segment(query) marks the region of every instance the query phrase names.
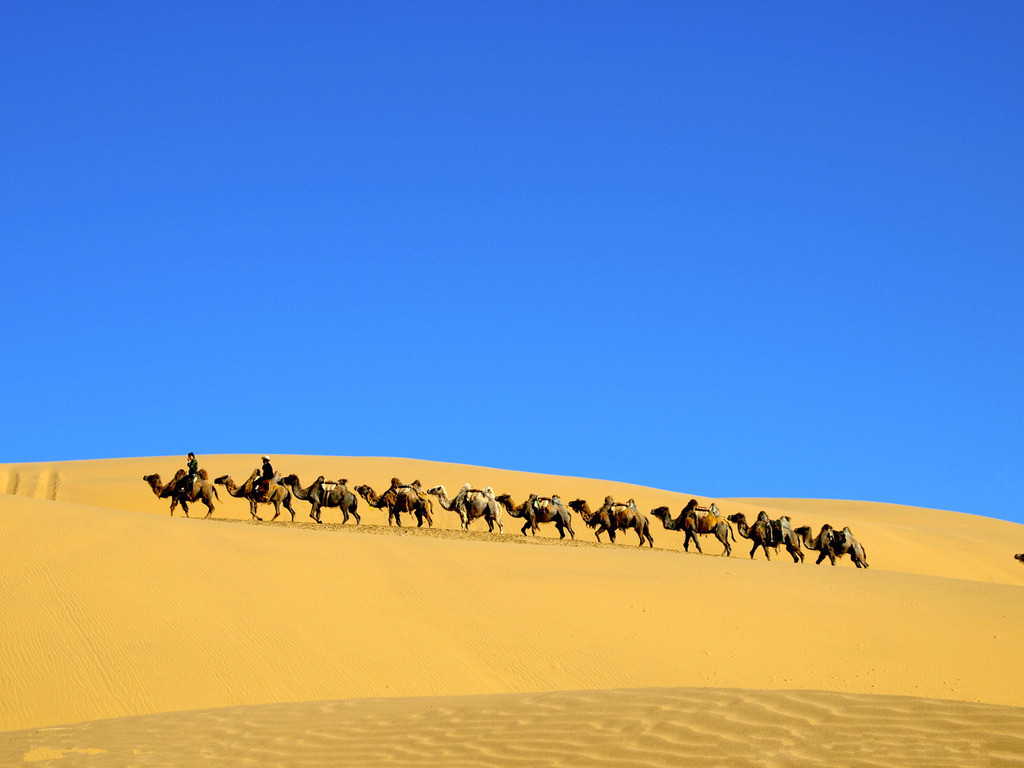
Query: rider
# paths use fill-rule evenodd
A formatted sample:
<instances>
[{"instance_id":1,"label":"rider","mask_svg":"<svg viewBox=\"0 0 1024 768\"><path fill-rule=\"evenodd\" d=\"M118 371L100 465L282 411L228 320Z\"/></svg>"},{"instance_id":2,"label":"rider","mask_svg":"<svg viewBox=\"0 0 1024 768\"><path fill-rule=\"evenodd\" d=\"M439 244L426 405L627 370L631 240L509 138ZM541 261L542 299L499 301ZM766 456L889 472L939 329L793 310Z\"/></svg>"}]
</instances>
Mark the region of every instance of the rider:
<instances>
[{"instance_id":1,"label":"rider","mask_svg":"<svg viewBox=\"0 0 1024 768\"><path fill-rule=\"evenodd\" d=\"M193 452L189 452L187 456L187 469L186 476L183 478L179 487L182 492L189 493L194 489L194 484L199 468L198 462Z\"/></svg>"},{"instance_id":2,"label":"rider","mask_svg":"<svg viewBox=\"0 0 1024 768\"><path fill-rule=\"evenodd\" d=\"M275 476L275 472L271 464L269 456L264 455L262 458L262 468L260 469L259 486L260 493L265 495L269 490L270 486L273 481Z\"/></svg>"}]
</instances>

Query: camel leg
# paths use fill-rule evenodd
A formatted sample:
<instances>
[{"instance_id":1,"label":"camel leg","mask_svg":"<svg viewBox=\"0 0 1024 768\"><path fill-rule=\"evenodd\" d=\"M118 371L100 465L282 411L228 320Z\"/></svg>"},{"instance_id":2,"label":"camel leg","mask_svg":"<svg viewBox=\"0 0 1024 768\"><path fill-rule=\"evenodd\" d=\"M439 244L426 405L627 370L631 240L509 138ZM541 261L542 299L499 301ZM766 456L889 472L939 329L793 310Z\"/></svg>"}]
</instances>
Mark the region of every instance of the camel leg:
<instances>
[{"instance_id":1,"label":"camel leg","mask_svg":"<svg viewBox=\"0 0 1024 768\"><path fill-rule=\"evenodd\" d=\"M212 516L214 509L212 502L208 500L204 500L204 502L208 507L208 511L204 518L207 519Z\"/></svg>"},{"instance_id":2,"label":"camel leg","mask_svg":"<svg viewBox=\"0 0 1024 768\"><path fill-rule=\"evenodd\" d=\"M687 530L686 533L687 539L684 545L688 553L688 544L691 539L695 546L698 553L703 554L701 546L699 541L699 537L691 530Z\"/></svg>"},{"instance_id":3,"label":"camel leg","mask_svg":"<svg viewBox=\"0 0 1024 768\"><path fill-rule=\"evenodd\" d=\"M527 529L530 528L530 524L528 519L524 524L522 528L522 533L525 537L526 535Z\"/></svg>"},{"instance_id":4,"label":"camel leg","mask_svg":"<svg viewBox=\"0 0 1024 768\"><path fill-rule=\"evenodd\" d=\"M730 553L731 549L728 539L728 534L720 529L716 533L716 537L723 545L725 549L723 555L727 557Z\"/></svg>"}]
</instances>

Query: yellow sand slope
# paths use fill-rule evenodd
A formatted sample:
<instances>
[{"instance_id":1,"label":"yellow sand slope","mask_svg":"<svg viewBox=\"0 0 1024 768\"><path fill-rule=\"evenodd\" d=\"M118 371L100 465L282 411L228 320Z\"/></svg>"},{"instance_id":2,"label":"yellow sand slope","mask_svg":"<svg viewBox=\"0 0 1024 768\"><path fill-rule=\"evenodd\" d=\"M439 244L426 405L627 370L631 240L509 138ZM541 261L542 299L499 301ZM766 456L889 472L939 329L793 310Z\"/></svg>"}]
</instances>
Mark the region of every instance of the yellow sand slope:
<instances>
[{"instance_id":1,"label":"yellow sand slope","mask_svg":"<svg viewBox=\"0 0 1024 768\"><path fill-rule=\"evenodd\" d=\"M789 514L795 524L850 526L866 548L871 569L793 563L787 555L749 560L749 542L740 538L728 559L712 536L702 539L705 556L681 553L682 536L651 520L656 550L639 549L634 532L621 533L617 543L594 546L594 532L575 520L578 545L556 542L550 529L542 542L525 541L518 521L506 518L504 537L476 521L468 535L435 503L435 530L387 529L385 514L359 503L364 525L340 527L337 509L324 512L325 527L310 522L308 502L295 500L296 523L249 524L248 504L221 491L213 520L174 518L140 478L151 471L170 477L180 459L151 458L0 466L0 535L0 730L35 729L10 736L0 759L102 760L129 748L128 743L67 743L44 727L104 718L133 717L117 733L158 731L160 714L230 707L244 725L249 706L370 698L379 728L436 728L436 721L409 725L416 710L436 708L472 731L481 707L508 714L493 764L506 764L523 738L514 724L548 707L563 726L523 746L526 764L541 764L541 754L584 754L609 727L632 745L644 741L627 729L665 721L655 752L678 756L703 745L721 758L739 756L706 724L684 729L702 697L735 728L759 726L754 710L777 722L783 709L813 730L830 724L844 708L878 725L892 712L915 713L951 749L941 753L955 763L959 740L948 741L948 719L986 723L991 755L1021 748L1005 724L1023 725L1024 567L1011 556L1024 549L1024 526L982 517L881 504L784 500L717 500L724 512ZM523 499L531 491L599 504L606 494L636 500L642 512L666 503L676 516L689 496L616 483L400 459L275 456L275 467L308 485L318 475L384 488L392 475L456 491L464 481ZM211 476L229 473L240 483L259 462L255 456L200 457ZM445 745L467 763L475 759L464 729L451 725L415 743ZM363 722L351 738L367 744L367 765L398 742ZM361 703L292 704L312 729L328 707L331 723ZM765 748L783 754L800 741L793 735ZM974 711L964 701L1012 707ZM303 740L287 749L300 764ZM425 746L415 762L439 759ZM170 758L154 746L153 765ZM620 763L638 762L627 749Z\"/></svg>"}]
</instances>

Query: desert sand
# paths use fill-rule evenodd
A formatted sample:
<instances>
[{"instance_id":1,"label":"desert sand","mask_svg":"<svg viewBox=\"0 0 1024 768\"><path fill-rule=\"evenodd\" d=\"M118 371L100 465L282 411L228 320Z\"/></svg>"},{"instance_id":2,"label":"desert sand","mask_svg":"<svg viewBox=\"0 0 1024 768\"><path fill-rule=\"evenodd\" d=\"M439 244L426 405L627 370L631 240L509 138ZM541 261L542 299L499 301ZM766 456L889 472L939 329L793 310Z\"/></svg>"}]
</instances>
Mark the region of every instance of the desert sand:
<instances>
[{"instance_id":1,"label":"desert sand","mask_svg":"<svg viewBox=\"0 0 1024 768\"><path fill-rule=\"evenodd\" d=\"M813 551L798 565L783 551L749 559L750 541L739 537L729 558L712 536L702 537L703 554L682 552L683 535L650 518L655 548L639 547L634 531L621 532L613 545L574 517L575 540L560 541L550 524L535 538L521 535L521 521L505 517L503 535L477 520L463 533L455 516L434 503L434 528L387 527L386 513L360 502L361 525L342 524L338 509L325 509L317 526L304 500L273 522L252 522L247 502L220 491L212 518L200 504L186 517L155 496L141 476L155 472L168 480L184 459L155 457L0 466L0 764L5 765L802 765L1024 765L1024 566L1012 554L1024 551L1024 526L992 518L878 503L827 500L713 499L724 513L789 515L795 525L850 527L867 551L870 569L816 564ZM319 475L384 489L393 475L455 492L465 482L524 500L530 492L600 504L604 497L634 498L642 513L667 504L675 517L691 495L613 482L393 458L274 456L275 467L308 485ZM199 456L211 477L229 473L241 483L259 462L258 455Z\"/></svg>"}]
</instances>

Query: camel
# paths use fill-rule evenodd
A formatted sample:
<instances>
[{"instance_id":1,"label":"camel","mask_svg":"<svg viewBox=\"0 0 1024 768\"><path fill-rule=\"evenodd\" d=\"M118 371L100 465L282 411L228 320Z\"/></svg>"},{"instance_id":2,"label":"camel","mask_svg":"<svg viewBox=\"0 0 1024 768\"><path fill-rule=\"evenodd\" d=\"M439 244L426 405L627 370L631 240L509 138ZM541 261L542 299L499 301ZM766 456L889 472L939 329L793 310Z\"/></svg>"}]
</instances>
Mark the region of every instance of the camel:
<instances>
[{"instance_id":1,"label":"camel","mask_svg":"<svg viewBox=\"0 0 1024 768\"><path fill-rule=\"evenodd\" d=\"M427 494L437 496L440 504L445 510L458 512L462 530L468 530L469 523L478 518L484 518L489 525L489 532L493 532L495 523L498 527L499 533L503 535L502 506L496 501L493 490L489 487L482 490L471 489L470 485L466 482L454 498L449 499L443 485L439 485L427 490Z\"/></svg>"},{"instance_id":2,"label":"camel","mask_svg":"<svg viewBox=\"0 0 1024 768\"><path fill-rule=\"evenodd\" d=\"M292 496L291 490L277 482L272 482L269 488L265 494L259 493L257 483L261 473L260 469L256 469L242 486L238 487L228 474L215 479L214 483L224 485L231 496L248 499L250 506L250 512L254 520L263 521L257 514L257 504L262 503L274 504L275 512L271 522L277 519L283 506L290 512L292 522L294 522L295 512L291 504Z\"/></svg>"},{"instance_id":3,"label":"camel","mask_svg":"<svg viewBox=\"0 0 1024 768\"><path fill-rule=\"evenodd\" d=\"M429 527L432 527L432 503L420 493L421 486L418 480L409 485L404 485L396 478L392 478L390 487L380 497L369 485L362 485L354 488L357 494L363 497L369 506L378 509L388 509L388 525L396 524L401 527L400 516L402 512L414 514L417 519L417 527L421 527L425 519Z\"/></svg>"},{"instance_id":4,"label":"camel","mask_svg":"<svg viewBox=\"0 0 1024 768\"><path fill-rule=\"evenodd\" d=\"M759 512L757 521L769 524L769 544L778 552L779 545L785 545L786 549L794 559L794 562L803 562L804 556L801 547L801 539L793 530L789 517L784 515L776 520L771 520L764 510Z\"/></svg>"},{"instance_id":5,"label":"camel","mask_svg":"<svg viewBox=\"0 0 1024 768\"><path fill-rule=\"evenodd\" d=\"M836 531L830 524L825 524L817 536L811 538L811 526L801 526L794 531L807 549L820 551L816 564L820 564L827 556L830 560L832 565L836 565L836 556L841 557L848 554L857 568L868 568L865 549L853 536L849 528L845 526L842 531Z\"/></svg>"},{"instance_id":6,"label":"camel","mask_svg":"<svg viewBox=\"0 0 1024 768\"><path fill-rule=\"evenodd\" d=\"M561 539L565 539L565 531L568 530L570 537L574 539L574 532L571 526L571 514L565 507L557 495L547 498L539 497L535 494L531 494L525 503L519 506L515 505L508 493L496 497L496 501L503 505L508 516L520 518L525 520L522 530L524 537L528 528L535 536L538 529L538 523L545 523L554 522L559 533Z\"/></svg>"},{"instance_id":7,"label":"camel","mask_svg":"<svg viewBox=\"0 0 1024 768\"><path fill-rule=\"evenodd\" d=\"M1024 563L1024 553L1019 553L1021 554L1016 554L1014 555L1014 559L1015 559L1023 563Z\"/></svg>"},{"instance_id":8,"label":"camel","mask_svg":"<svg viewBox=\"0 0 1024 768\"><path fill-rule=\"evenodd\" d=\"M321 524L321 508L326 507L339 507L343 516L343 523L347 523L350 515L354 517L357 525L362 520L356 510L358 505L358 498L347 489L347 479L342 479L337 482L327 482L322 474L309 488L302 488L297 475L292 474L282 479L281 484L290 488L294 496L299 499L309 501L311 505L310 517Z\"/></svg>"},{"instance_id":9,"label":"camel","mask_svg":"<svg viewBox=\"0 0 1024 768\"><path fill-rule=\"evenodd\" d=\"M585 500L579 499L570 502L569 506L580 515L588 526L596 529L595 534L599 542L601 532L608 531L611 542L614 543L616 530L625 530L632 527L636 531L640 540L639 546L643 546L645 538L653 549L653 538L650 532L648 519L640 513L633 498L624 504L614 502L611 496L605 496L604 505L593 513Z\"/></svg>"},{"instance_id":10,"label":"camel","mask_svg":"<svg viewBox=\"0 0 1024 768\"><path fill-rule=\"evenodd\" d=\"M752 560L759 546L763 549L767 559L770 560L769 547L777 548L781 544L785 544L787 550L792 557L795 563L803 562L803 553L799 545L799 539L791 534L789 518L785 516L778 521L783 534L780 538L773 530L773 524L768 518L766 513L762 511L753 525L748 527L744 513L738 513L728 516L728 520L736 524L739 535L754 542L750 555ZM789 534L784 533L789 529Z\"/></svg>"},{"instance_id":11,"label":"camel","mask_svg":"<svg viewBox=\"0 0 1024 768\"><path fill-rule=\"evenodd\" d=\"M200 469L191 489L184 491L179 487L186 474L185 469L179 469L170 483L163 485L159 474L145 475L142 479L147 482L158 498L171 498L170 513L172 517L176 506L180 503L186 517L189 517L187 503L201 501L208 507L208 511L204 519L210 517L214 510L213 497L219 498L216 487L209 482L208 475L206 469Z\"/></svg>"},{"instance_id":12,"label":"camel","mask_svg":"<svg viewBox=\"0 0 1024 768\"><path fill-rule=\"evenodd\" d=\"M669 508L664 506L651 510L650 515L661 520L666 530L681 530L685 532L684 551L688 551L688 546L691 541L695 544L698 552L702 553L697 535L714 534L724 547L723 556L731 556L730 534L734 542L737 540L729 522L713 502L706 510L699 507L696 499L691 499L686 505L676 519L671 518ZM701 516L697 515L698 510L707 511L706 515Z\"/></svg>"}]
</instances>

